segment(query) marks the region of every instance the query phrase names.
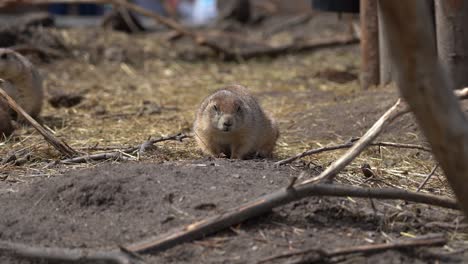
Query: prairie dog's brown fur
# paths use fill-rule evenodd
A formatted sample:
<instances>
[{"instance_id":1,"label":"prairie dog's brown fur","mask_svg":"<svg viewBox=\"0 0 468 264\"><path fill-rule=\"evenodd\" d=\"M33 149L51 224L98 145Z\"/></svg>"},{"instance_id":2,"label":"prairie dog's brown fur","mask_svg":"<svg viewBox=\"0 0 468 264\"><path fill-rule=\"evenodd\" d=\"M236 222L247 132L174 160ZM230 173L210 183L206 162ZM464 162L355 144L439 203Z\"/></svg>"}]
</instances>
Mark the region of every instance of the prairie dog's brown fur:
<instances>
[{"instance_id":1,"label":"prairie dog's brown fur","mask_svg":"<svg viewBox=\"0 0 468 264\"><path fill-rule=\"evenodd\" d=\"M0 141L2 140L4 136L8 136L12 133L14 129L11 122L11 118L8 113L9 112L5 111L0 105Z\"/></svg>"},{"instance_id":2,"label":"prairie dog's brown fur","mask_svg":"<svg viewBox=\"0 0 468 264\"><path fill-rule=\"evenodd\" d=\"M10 49L0 48L0 79L4 80L2 87L7 93L11 97L30 115L34 118L38 116L42 108L43 100L43 92L42 81L37 71L28 59ZM7 135L11 133L10 129L6 130L7 128L11 128L11 120L8 116L13 116L13 112L10 109L10 115L1 115L0 120L4 125L0 126L0 135L3 134ZM0 100L0 108L8 109L6 103Z\"/></svg>"},{"instance_id":3,"label":"prairie dog's brown fur","mask_svg":"<svg viewBox=\"0 0 468 264\"><path fill-rule=\"evenodd\" d=\"M231 85L216 91L212 94L204 99L197 112L194 124L194 131L196 140L201 149L206 153L215 156L220 156L223 154L233 159L243 159L255 156L266 157L271 157L273 151L277 140L279 136L279 131L275 121L264 112L255 98L251 95L245 87L238 85Z\"/></svg>"}]
</instances>

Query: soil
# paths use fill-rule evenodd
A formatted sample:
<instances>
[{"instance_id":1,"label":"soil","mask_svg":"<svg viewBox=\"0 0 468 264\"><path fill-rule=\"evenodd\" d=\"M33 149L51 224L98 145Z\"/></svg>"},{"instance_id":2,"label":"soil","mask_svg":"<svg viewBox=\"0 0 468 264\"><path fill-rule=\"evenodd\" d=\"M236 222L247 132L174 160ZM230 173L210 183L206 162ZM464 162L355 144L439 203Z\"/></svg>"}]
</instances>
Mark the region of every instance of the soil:
<instances>
[{"instance_id":1,"label":"soil","mask_svg":"<svg viewBox=\"0 0 468 264\"><path fill-rule=\"evenodd\" d=\"M106 248L129 244L150 237L239 205L259 196L286 186L291 176L297 176L300 172L287 167L276 168L272 162L259 160L239 161L217 159L174 162L156 164L152 163L106 164L95 169L76 171L52 178L33 181L27 184L4 186L0 195L1 202L0 239L42 246L80 248ZM253 263L277 253L308 248L330 249L374 242L384 242L390 238L396 239L406 232L416 235L448 232L441 223L457 225L462 215L454 211L413 204L406 205L387 201L374 201L375 211L368 200L358 199L312 197L295 202L262 216L202 240L180 245L161 254L143 256L150 263ZM391 251L372 256L367 261L382 263L425 263L427 259L436 260L442 258L455 262L461 257L455 254L445 258L442 249L425 249L405 252ZM345 261L357 262L362 261L362 257L356 256ZM4 257L4 262L13 260Z\"/></svg>"},{"instance_id":2,"label":"soil","mask_svg":"<svg viewBox=\"0 0 468 264\"><path fill-rule=\"evenodd\" d=\"M362 135L398 98L395 87L379 87L364 91L360 90L357 78L359 71L359 49L357 45L282 56L274 59L264 58L235 62L224 62L204 48L200 48L183 39L174 43L166 41L167 31L132 35L96 28L74 29L51 29L40 30L43 37L50 33L52 41L40 41L61 51L55 58L29 55L44 76L48 102L42 114L42 122L75 149L87 153L123 148L144 142L149 136L156 137L190 130L195 110L206 95L223 85L236 82L249 86L265 108L278 120L281 132L274 159L245 161L205 158L191 138L180 142L163 142L135 161L110 161L71 165L52 163L61 158L32 128L18 124L12 137L0 144L0 201L0 240L39 246L98 249L127 245L216 214L288 185L290 177L304 174L309 177L319 173L343 152L338 151L305 158L290 165L275 167L273 162L310 148L340 143ZM332 250L337 248L386 242L418 236L443 234L450 240L446 247L381 252L366 257L358 254L327 260L339 263L462 263L468 259L464 218L460 212L429 206L392 201L345 198L311 197L277 208L269 213L200 240L182 244L157 254L141 255L149 263L254 263L276 254L310 248ZM370 148L339 174L337 180L341 183L370 187L391 187L415 190L434 165L431 155L422 151L385 148ZM306 35L319 38L345 32L348 28L335 15L321 15L314 17L308 24L274 35L271 42L287 42ZM391 125L378 140L427 145L413 117L408 114ZM439 169L423 191L446 196L454 196ZM359 168L367 163L375 173L375 178L366 178ZM0 254L0 263L29 263ZM273 262L292 261L293 257Z\"/></svg>"}]
</instances>

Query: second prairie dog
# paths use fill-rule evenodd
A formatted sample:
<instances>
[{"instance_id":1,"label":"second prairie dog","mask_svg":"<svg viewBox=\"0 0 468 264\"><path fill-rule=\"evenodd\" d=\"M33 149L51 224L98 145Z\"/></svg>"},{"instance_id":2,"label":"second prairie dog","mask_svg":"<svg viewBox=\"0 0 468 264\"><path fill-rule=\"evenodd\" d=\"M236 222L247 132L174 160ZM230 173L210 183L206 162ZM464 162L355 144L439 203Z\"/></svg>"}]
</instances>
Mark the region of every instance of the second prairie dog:
<instances>
[{"instance_id":1,"label":"second prairie dog","mask_svg":"<svg viewBox=\"0 0 468 264\"><path fill-rule=\"evenodd\" d=\"M1 87L5 90L7 94L15 100L26 112L34 118L38 116L42 108L43 100L43 92L42 81L37 71L29 60L12 50L4 48L0 48L0 78L3 82ZM7 136L13 132L13 128L11 124L11 117L14 113L9 109L6 103L0 99L0 122L2 123L0 126L0 137L2 133Z\"/></svg>"},{"instance_id":2,"label":"second prairie dog","mask_svg":"<svg viewBox=\"0 0 468 264\"><path fill-rule=\"evenodd\" d=\"M38 116L42 108L43 100L43 92L42 81L37 71L29 60L13 50L4 48L0 48L0 79L3 79L6 83L2 87L6 90L7 94L11 97L30 115L34 118Z\"/></svg>"},{"instance_id":3,"label":"second prairie dog","mask_svg":"<svg viewBox=\"0 0 468 264\"><path fill-rule=\"evenodd\" d=\"M271 157L273 151L277 140L279 136L279 131L276 122L264 112L255 98L251 95L245 87L238 85L232 85L218 90L203 100L196 115L196 119L194 125L194 131L196 140L201 149L206 153L218 157L224 155L233 159L243 159L256 156L265 157Z\"/></svg>"}]
</instances>

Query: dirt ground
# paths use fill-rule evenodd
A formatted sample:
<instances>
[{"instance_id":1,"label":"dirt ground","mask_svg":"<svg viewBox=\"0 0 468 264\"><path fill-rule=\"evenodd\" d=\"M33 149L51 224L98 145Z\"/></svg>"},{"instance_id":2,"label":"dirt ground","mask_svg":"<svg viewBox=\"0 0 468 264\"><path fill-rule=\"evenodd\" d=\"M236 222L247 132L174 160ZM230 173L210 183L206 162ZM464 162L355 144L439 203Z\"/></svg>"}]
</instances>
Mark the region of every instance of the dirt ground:
<instances>
[{"instance_id":1,"label":"dirt ground","mask_svg":"<svg viewBox=\"0 0 468 264\"><path fill-rule=\"evenodd\" d=\"M209 50L196 48L187 39L169 43L165 32L132 35L95 28L79 29L42 29L60 40L62 55L46 60L31 56L44 77L48 101L62 92L83 98L76 106L56 108L47 102L41 117L43 124L74 148L84 153L92 153L138 145L148 138L190 131L195 111L204 96L226 84L239 83L249 87L263 105L279 122L281 134L273 160L237 161L205 158L191 138L180 142L163 142L141 157L132 161L107 161L73 165L55 164L60 155L43 141L32 128L18 124L15 134L0 144L0 201L0 240L25 243L29 245L80 248L108 248L132 243L215 214L287 185L291 176L297 176L303 172L309 177L316 175L338 157L343 151L328 152L305 158L290 165L274 167L275 161L311 148L342 143L353 137L361 136L399 97L394 87L380 87L361 92L357 78L359 71L359 46L354 45L271 58L263 58L234 62L225 62L211 55ZM383 252L369 256L353 255L328 260L338 263L463 263L468 259L464 219L460 212L423 205L381 200L311 197L276 209L272 212L201 240L183 244L155 255L142 255L148 263L255 263L275 254L314 247L326 249L392 241L398 239L443 233L450 241L445 247ZM430 154L417 150L371 147L338 175L338 182L360 186L401 188L414 191L435 164ZM339 33L346 33L347 26L333 15L318 15L305 25L273 36L272 42L292 41L298 35L317 39ZM427 145L412 117L405 116L394 123L378 140ZM422 191L440 195L453 196L441 172L439 169ZM360 167L368 163L376 174L372 180L363 176ZM7 256L0 255L0 263L25 263ZM18 165L5 161L13 156L23 161ZM295 259L289 257L273 263L281 263Z\"/></svg>"}]
</instances>

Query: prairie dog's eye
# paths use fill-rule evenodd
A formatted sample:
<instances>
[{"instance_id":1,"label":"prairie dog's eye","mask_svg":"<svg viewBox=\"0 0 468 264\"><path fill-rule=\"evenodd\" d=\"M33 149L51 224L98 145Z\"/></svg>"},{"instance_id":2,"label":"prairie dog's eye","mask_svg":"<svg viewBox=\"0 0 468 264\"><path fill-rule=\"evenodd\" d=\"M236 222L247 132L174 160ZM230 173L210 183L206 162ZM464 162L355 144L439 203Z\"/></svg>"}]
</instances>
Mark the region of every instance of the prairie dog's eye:
<instances>
[{"instance_id":1,"label":"prairie dog's eye","mask_svg":"<svg viewBox=\"0 0 468 264\"><path fill-rule=\"evenodd\" d=\"M215 105L213 105L213 109L217 112L219 111L217 106Z\"/></svg>"},{"instance_id":2,"label":"prairie dog's eye","mask_svg":"<svg viewBox=\"0 0 468 264\"><path fill-rule=\"evenodd\" d=\"M241 106L238 106L237 108L237 112L241 112L242 110Z\"/></svg>"}]
</instances>

